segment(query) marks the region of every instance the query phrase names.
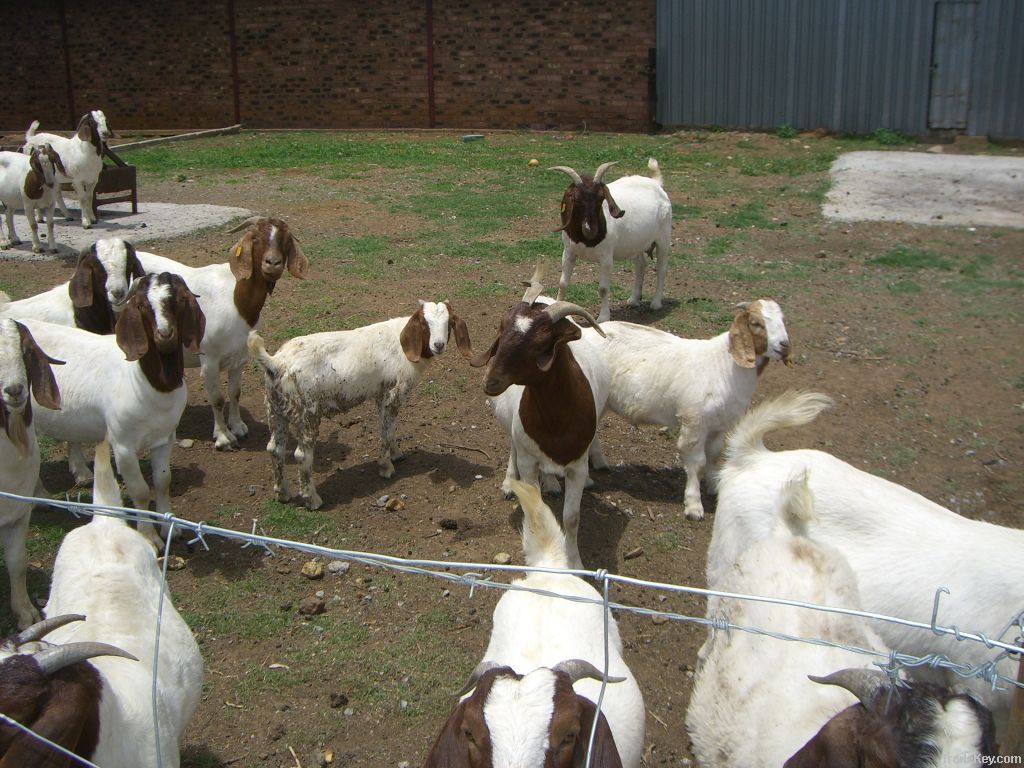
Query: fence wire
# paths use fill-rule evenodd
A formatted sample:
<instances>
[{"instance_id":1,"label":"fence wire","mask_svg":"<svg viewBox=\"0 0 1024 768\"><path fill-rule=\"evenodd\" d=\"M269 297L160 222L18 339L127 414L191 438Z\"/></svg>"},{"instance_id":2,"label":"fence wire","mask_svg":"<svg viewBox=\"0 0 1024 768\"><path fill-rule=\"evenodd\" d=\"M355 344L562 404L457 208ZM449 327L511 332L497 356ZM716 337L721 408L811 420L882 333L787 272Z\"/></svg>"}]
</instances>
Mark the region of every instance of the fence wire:
<instances>
[{"instance_id":1,"label":"fence wire","mask_svg":"<svg viewBox=\"0 0 1024 768\"><path fill-rule=\"evenodd\" d=\"M715 631L734 630L785 641L831 647L875 658L873 662L895 681L901 668L927 667L947 670L964 679L979 678L1001 691L1000 684L1024 690L1024 683L998 672L997 665L1006 658L1024 659L1024 647L1004 639L1014 627L1024 636L1024 605L995 637L938 623L941 595L950 593L946 587L936 587L931 622L925 623L877 613L775 597L736 593L651 581L609 573L605 570L567 569L435 560L411 559L361 551L337 549L258 534L258 520L254 518L251 533L181 519L170 513L163 514L131 508L19 495L0 491L0 497L64 509L76 517L99 514L133 522L149 522L166 528L160 597L156 625L156 643L153 664L152 702L157 768L162 768L159 741L157 670L167 566L173 534L177 529L191 531L195 536L187 542L188 546L198 544L209 550L207 535L243 542L241 548L260 547L270 556L274 556L273 547L409 574L424 575L463 585L471 599L476 587L525 592L604 607L604 656L603 677L596 710L599 715L608 677L608 629L611 610L706 626ZM844 615L900 625L981 644L999 652L990 660L976 666L957 662L941 653L917 656L892 650L880 651L817 638L810 638L733 623L723 618L690 615L609 601L609 584L614 583L685 594L762 602ZM492 571L523 575L533 572L574 575L595 580L603 588L598 598L567 595L511 582L492 581ZM30 734L89 768L103 768L76 756L0 712L0 721ZM595 735L592 729L588 746L587 766Z\"/></svg>"}]
</instances>

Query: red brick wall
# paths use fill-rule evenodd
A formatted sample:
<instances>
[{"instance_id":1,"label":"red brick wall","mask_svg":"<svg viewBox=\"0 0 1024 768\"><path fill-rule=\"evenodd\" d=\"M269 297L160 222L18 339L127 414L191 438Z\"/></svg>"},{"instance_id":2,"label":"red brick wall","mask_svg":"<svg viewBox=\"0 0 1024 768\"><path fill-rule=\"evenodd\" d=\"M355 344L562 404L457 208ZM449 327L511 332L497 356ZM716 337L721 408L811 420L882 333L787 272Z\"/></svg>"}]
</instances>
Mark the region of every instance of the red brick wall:
<instances>
[{"instance_id":1,"label":"red brick wall","mask_svg":"<svg viewBox=\"0 0 1024 768\"><path fill-rule=\"evenodd\" d=\"M5 15L6 61L15 63L5 78L4 130L23 130L32 119L40 119L45 130L69 130L84 111L101 107L114 130L214 128L235 123L230 17L233 6L241 122L252 128L386 128L429 127L427 7L432 2L435 126L457 128L545 128L642 131L648 128L648 50L655 45L655 0L624 0L615 4L573 0L529 0L500 4L489 0L290 0L163 0L159 3L113 0L12 0ZM65 76L65 54L71 66L71 87ZM67 30L68 47L62 47L62 16Z\"/></svg>"}]
</instances>

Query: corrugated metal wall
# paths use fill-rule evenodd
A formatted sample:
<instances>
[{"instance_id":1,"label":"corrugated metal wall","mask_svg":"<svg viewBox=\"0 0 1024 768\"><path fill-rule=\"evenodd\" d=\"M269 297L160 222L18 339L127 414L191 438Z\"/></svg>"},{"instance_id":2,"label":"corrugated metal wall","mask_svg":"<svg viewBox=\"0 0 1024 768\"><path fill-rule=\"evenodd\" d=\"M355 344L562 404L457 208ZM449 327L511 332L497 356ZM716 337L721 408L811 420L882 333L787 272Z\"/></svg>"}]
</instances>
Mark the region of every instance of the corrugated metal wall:
<instances>
[{"instance_id":1,"label":"corrugated metal wall","mask_svg":"<svg viewBox=\"0 0 1024 768\"><path fill-rule=\"evenodd\" d=\"M918 135L928 132L936 3L977 5L975 55L950 59L973 68L961 81L971 83L969 132L1024 138L1024 45L1024 3L1014 0L657 0L657 121L663 125L706 126L771 130L785 123L800 129L826 128L831 131L868 133L882 127Z\"/></svg>"}]
</instances>

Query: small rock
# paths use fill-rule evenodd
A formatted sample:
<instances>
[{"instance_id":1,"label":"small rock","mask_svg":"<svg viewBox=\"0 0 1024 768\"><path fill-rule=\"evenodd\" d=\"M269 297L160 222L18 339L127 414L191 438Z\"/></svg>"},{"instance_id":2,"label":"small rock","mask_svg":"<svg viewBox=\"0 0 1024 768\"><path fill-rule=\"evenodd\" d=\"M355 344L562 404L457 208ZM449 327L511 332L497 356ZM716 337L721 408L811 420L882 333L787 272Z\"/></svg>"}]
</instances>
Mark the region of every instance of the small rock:
<instances>
[{"instance_id":1,"label":"small rock","mask_svg":"<svg viewBox=\"0 0 1024 768\"><path fill-rule=\"evenodd\" d=\"M382 508L386 505L390 498L389 494L385 494L377 499L375 503L377 507L381 507Z\"/></svg>"},{"instance_id":2,"label":"small rock","mask_svg":"<svg viewBox=\"0 0 1024 768\"><path fill-rule=\"evenodd\" d=\"M512 559L511 555L506 552L499 552L494 555L492 561L496 564L506 565L510 563Z\"/></svg>"},{"instance_id":3,"label":"small rock","mask_svg":"<svg viewBox=\"0 0 1024 768\"><path fill-rule=\"evenodd\" d=\"M484 477L480 474L475 474L474 477L475 480L479 480L483 478Z\"/></svg>"},{"instance_id":4,"label":"small rock","mask_svg":"<svg viewBox=\"0 0 1024 768\"><path fill-rule=\"evenodd\" d=\"M324 600L310 595L302 600L298 610L301 615L310 616L322 614L326 612L326 606Z\"/></svg>"},{"instance_id":5,"label":"small rock","mask_svg":"<svg viewBox=\"0 0 1024 768\"><path fill-rule=\"evenodd\" d=\"M339 708L349 704L349 698L344 693L331 693L329 697L330 701L330 708Z\"/></svg>"},{"instance_id":6,"label":"small rock","mask_svg":"<svg viewBox=\"0 0 1024 768\"><path fill-rule=\"evenodd\" d=\"M167 560L167 570L172 571L176 571L184 569L186 565L186 561L182 557L175 555L171 555ZM161 561L163 558L159 558Z\"/></svg>"},{"instance_id":7,"label":"small rock","mask_svg":"<svg viewBox=\"0 0 1024 768\"><path fill-rule=\"evenodd\" d=\"M256 485L249 485L247 491L249 496L255 496L257 492L258 489Z\"/></svg>"},{"instance_id":8,"label":"small rock","mask_svg":"<svg viewBox=\"0 0 1024 768\"><path fill-rule=\"evenodd\" d=\"M193 447L195 441L192 439L186 439L179 440L178 444L179 448L188 449Z\"/></svg>"},{"instance_id":9,"label":"small rock","mask_svg":"<svg viewBox=\"0 0 1024 768\"><path fill-rule=\"evenodd\" d=\"M654 614L652 617L652 623L656 625L661 625L666 623L670 620L668 616L658 614Z\"/></svg>"},{"instance_id":10,"label":"small rock","mask_svg":"<svg viewBox=\"0 0 1024 768\"><path fill-rule=\"evenodd\" d=\"M327 567L328 571L333 574L343 574L349 571L350 565L347 561L334 560L329 563Z\"/></svg>"},{"instance_id":11,"label":"small rock","mask_svg":"<svg viewBox=\"0 0 1024 768\"><path fill-rule=\"evenodd\" d=\"M324 568L323 564L315 560L304 563L301 569L301 575L311 580L314 580L322 578L324 574Z\"/></svg>"},{"instance_id":12,"label":"small rock","mask_svg":"<svg viewBox=\"0 0 1024 768\"><path fill-rule=\"evenodd\" d=\"M389 511L399 511L405 508L405 504L401 500L397 498L392 498L387 501L385 505L385 509Z\"/></svg>"},{"instance_id":13,"label":"small rock","mask_svg":"<svg viewBox=\"0 0 1024 768\"><path fill-rule=\"evenodd\" d=\"M325 591L323 590L319 590L315 593L315 597L322 600L325 598Z\"/></svg>"},{"instance_id":14,"label":"small rock","mask_svg":"<svg viewBox=\"0 0 1024 768\"><path fill-rule=\"evenodd\" d=\"M354 713L354 709L350 707L347 707L343 712L344 716L349 717L351 717Z\"/></svg>"},{"instance_id":15,"label":"small rock","mask_svg":"<svg viewBox=\"0 0 1024 768\"><path fill-rule=\"evenodd\" d=\"M410 764L409 761L403 761L398 764L397 768L410 768Z\"/></svg>"},{"instance_id":16,"label":"small rock","mask_svg":"<svg viewBox=\"0 0 1024 768\"><path fill-rule=\"evenodd\" d=\"M528 162L528 166L531 167L537 167L539 164L539 160L535 158L531 158Z\"/></svg>"}]
</instances>

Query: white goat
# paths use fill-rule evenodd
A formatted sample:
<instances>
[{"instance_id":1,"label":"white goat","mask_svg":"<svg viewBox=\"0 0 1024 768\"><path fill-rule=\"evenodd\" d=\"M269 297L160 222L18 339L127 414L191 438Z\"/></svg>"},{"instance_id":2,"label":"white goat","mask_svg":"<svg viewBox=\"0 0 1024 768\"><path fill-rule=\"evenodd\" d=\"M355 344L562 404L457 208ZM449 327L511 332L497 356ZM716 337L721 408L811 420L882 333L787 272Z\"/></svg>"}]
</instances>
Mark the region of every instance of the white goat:
<instances>
[{"instance_id":1,"label":"white goat","mask_svg":"<svg viewBox=\"0 0 1024 768\"><path fill-rule=\"evenodd\" d=\"M37 213L47 213L47 249L51 252L57 252L53 231L53 209L58 188L59 159L48 145L34 148L27 154L0 150L0 202L4 207L9 237L0 246L7 248L21 243L14 226L14 210L20 209L24 210L30 226L34 253L42 253L43 249L38 233Z\"/></svg>"},{"instance_id":2,"label":"white goat","mask_svg":"<svg viewBox=\"0 0 1024 768\"><path fill-rule=\"evenodd\" d=\"M685 472L684 511L687 518L700 521L704 515L700 485L706 469L715 467L725 435L749 407L759 376L770 360L778 360L792 367L791 348L781 308L774 300L761 299L741 304L729 330L709 340L685 339L651 327L624 322L608 322L601 326L607 338L602 338L592 329L584 329L584 339L599 349L612 374L607 407L634 424L655 424L678 428L677 446Z\"/></svg>"},{"instance_id":3,"label":"white goat","mask_svg":"<svg viewBox=\"0 0 1024 768\"><path fill-rule=\"evenodd\" d=\"M502 489L508 496L511 480L517 476L527 483L537 484L544 473L566 477L562 520L567 536L570 562L574 568L582 568L577 539L582 492L589 479L588 457L607 398L610 376L607 364L592 345L579 341L582 329L567 317L579 314L598 327L592 316L578 305L559 301L549 304L539 301L541 272L538 267L522 302L508 310L501 322L497 337L489 349L474 356L469 362L475 367L487 366L483 390L491 398L490 405L511 438L510 460ZM592 457L596 467L603 464L598 446Z\"/></svg>"},{"instance_id":4,"label":"white goat","mask_svg":"<svg viewBox=\"0 0 1024 768\"><path fill-rule=\"evenodd\" d=\"M569 175L573 182L565 191L561 204L562 238L563 244L562 269L557 298L564 299L577 258L598 262L600 269L599 290L602 305L597 320L602 323L610 318L609 295L614 259L632 259L634 263L634 286L627 305L638 306L640 302L647 257L657 248L657 281L651 308L656 311L662 307L663 290L670 252L672 227L672 205L663 188L660 167L653 157L647 163L652 177L626 176L606 185L602 180L604 174L615 162L603 163L592 177L583 176L567 166L558 166L548 170L559 170Z\"/></svg>"},{"instance_id":5,"label":"white goat","mask_svg":"<svg viewBox=\"0 0 1024 768\"><path fill-rule=\"evenodd\" d=\"M141 251L138 256L146 272L169 272L180 275L197 295L206 319L206 332L199 352L186 354L186 366L199 367L214 419L213 436L217 450L238 448L239 439L248 435L248 428L241 417L239 406L242 374L249 359L247 340L249 331L259 327L260 314L266 300L286 268L297 279L305 276L308 264L296 238L283 220L272 218L252 217L229 231L247 230L230 250L229 262L201 267L190 267L173 260ZM228 397L226 402L220 381L220 372L226 369L228 373ZM228 406L227 421L224 412L225 401Z\"/></svg>"},{"instance_id":6,"label":"white goat","mask_svg":"<svg viewBox=\"0 0 1024 768\"><path fill-rule=\"evenodd\" d=\"M32 398L45 409L59 409L61 404L60 393L50 367L51 363L61 363L47 355L39 346L25 326L3 317L0 321L0 428L0 490L24 496L32 495L39 475L40 455L33 423ZM29 598L26 585L27 559L25 544L29 526L31 507L29 503L0 497L0 538L10 582L11 608L19 628L26 628L40 617Z\"/></svg>"},{"instance_id":7,"label":"white goat","mask_svg":"<svg viewBox=\"0 0 1024 768\"><path fill-rule=\"evenodd\" d=\"M157 512L170 512L170 454L176 428L187 400L183 360L183 349L197 350L202 339L204 320L195 298L179 276L164 273L136 279L112 337L35 320L24 321L41 346L68 362L55 374L62 394L63 411L37 414L37 428L43 433L74 444L93 443L109 437L118 466L136 508L147 509L152 492L139 467L139 453L150 450ZM76 478L83 473L84 457L69 450L69 461ZM150 538L157 537L152 525L147 523L139 526Z\"/></svg>"},{"instance_id":8,"label":"white goat","mask_svg":"<svg viewBox=\"0 0 1024 768\"><path fill-rule=\"evenodd\" d=\"M23 151L27 153L34 147L49 144L60 158L62 167L58 174L55 195L56 204L66 219L71 219L60 188L60 183L71 182L81 208L83 228L88 229L96 222L93 206L93 195L103 164L102 158L107 138L111 135L103 111L93 110L80 118L75 134L69 138L50 133L37 133L39 121L33 121L26 133ZM53 221L51 209L48 221Z\"/></svg>"},{"instance_id":9,"label":"white goat","mask_svg":"<svg viewBox=\"0 0 1024 768\"><path fill-rule=\"evenodd\" d=\"M0 316L40 320L61 325L77 327L98 334L113 334L116 316L123 308L131 282L145 274L132 245L119 238L99 239L81 252L74 272L70 280L40 294L15 301L0 302Z\"/></svg>"},{"instance_id":10,"label":"white goat","mask_svg":"<svg viewBox=\"0 0 1024 768\"><path fill-rule=\"evenodd\" d=\"M725 617L733 624L838 644L833 646L779 640L738 630L710 630L696 674L686 719L695 757L702 768L745 768L756 765L872 765L889 768L930 768L936 765L952 765L955 757L973 765L975 754L993 754L994 732L990 713L966 695L953 695L923 686L890 690L887 675L870 664L872 658L838 646L854 646L886 655L888 648L863 619L792 606L732 598L710 598L707 616ZM777 521L771 535L745 549L717 589L738 594L754 594L851 609L860 609L856 575L838 550L804 536L806 526L814 522L814 502L805 474L784 484L774 506ZM821 750L832 756L859 756L860 760L834 762L809 760ZM891 690L890 710L884 706ZM795 763L785 762L801 752Z\"/></svg>"},{"instance_id":11,"label":"white goat","mask_svg":"<svg viewBox=\"0 0 1024 768\"><path fill-rule=\"evenodd\" d=\"M381 435L380 476L390 478L394 472L393 461L401 457L395 437L395 423L399 410L435 356L444 353L453 330L459 350L466 357L471 353L468 329L447 303L421 302L413 316L396 318L351 330L319 333L292 338L271 357L266 351L262 338L253 330L249 335L249 349L265 372L267 412L271 435L267 448L274 466L274 491L280 501L289 501L291 496L284 474L285 454L289 432L298 439L294 456L299 465L299 485L304 504L313 510L323 505L312 478L315 447L322 418L344 411L373 397L379 409Z\"/></svg>"},{"instance_id":12,"label":"white goat","mask_svg":"<svg viewBox=\"0 0 1024 768\"><path fill-rule=\"evenodd\" d=\"M565 574L532 572L512 583L521 587L591 600L588 604L516 589L505 593L495 607L489 645L463 693L473 690L451 713L424 764L424 768L540 766L584 766L605 666L604 615L599 592L581 578ZM638 768L645 739L645 712L642 694L622 655L623 649L615 619L608 617L608 676L590 764L594 768ZM522 538L526 562L529 566L566 569L569 565L566 537L535 486L513 480L511 486L524 510Z\"/></svg>"},{"instance_id":13,"label":"white goat","mask_svg":"<svg viewBox=\"0 0 1024 768\"><path fill-rule=\"evenodd\" d=\"M824 452L814 450L768 451L762 442L765 434L775 429L807 424L832 402L825 394L792 392L753 408L737 425L727 441L720 477L716 517L708 555L707 582L712 589L722 584L731 565L748 546L769 536L775 524L775 502L786 479L807 471L815 501L816 521L807 527L810 537L841 552L856 575L864 609L924 623L930 622L937 589L948 588L937 618L940 624L996 637L1011 617L1024 609L1024 582L1016 577L1024 550L1024 531L966 519L903 487L860 470ZM885 622L876 627L888 647L920 656L936 653L971 665L988 662L993 653L977 642L957 642L954 638ZM1005 691L993 691L990 685L977 680L965 682L992 711L1001 734L1006 727L1011 696ZM1003 659L998 670L1008 676L1014 674L1012 660ZM939 677L934 680L947 685L950 679ZM914 674L924 676L923 667Z\"/></svg>"},{"instance_id":14,"label":"white goat","mask_svg":"<svg viewBox=\"0 0 1024 768\"><path fill-rule=\"evenodd\" d=\"M179 767L179 741L199 702L202 687L203 663L197 642L165 592L160 603L161 572L151 543L119 519L97 514L90 523L75 529L66 535L56 557L46 613L51 617L67 614L83 614L87 620L57 629L48 635L50 642L108 641L139 659L136 663L113 658L98 658L89 662L99 671L104 689L99 701L99 742L89 759L104 768L134 768L156 764L157 748L165 768ZM102 506L121 506L121 498L111 464L108 444L104 441L96 449L93 503ZM153 661L157 661L157 709L160 734L159 746L155 741L152 700ZM155 659L157 614L161 613L159 655Z\"/></svg>"}]
</instances>

